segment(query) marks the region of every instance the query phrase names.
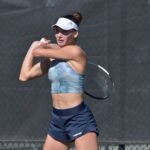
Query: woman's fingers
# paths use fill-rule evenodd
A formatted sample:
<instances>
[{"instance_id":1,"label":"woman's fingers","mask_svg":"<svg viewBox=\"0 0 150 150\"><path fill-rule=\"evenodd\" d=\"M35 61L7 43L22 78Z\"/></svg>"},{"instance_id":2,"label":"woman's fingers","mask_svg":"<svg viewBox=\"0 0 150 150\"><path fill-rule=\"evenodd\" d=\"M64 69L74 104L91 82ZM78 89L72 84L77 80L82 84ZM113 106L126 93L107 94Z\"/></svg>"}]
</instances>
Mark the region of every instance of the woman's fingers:
<instances>
[{"instance_id":1,"label":"woman's fingers","mask_svg":"<svg viewBox=\"0 0 150 150\"><path fill-rule=\"evenodd\" d=\"M51 41L45 38L41 38L40 42L45 43L43 44L47 44L51 42Z\"/></svg>"}]
</instances>

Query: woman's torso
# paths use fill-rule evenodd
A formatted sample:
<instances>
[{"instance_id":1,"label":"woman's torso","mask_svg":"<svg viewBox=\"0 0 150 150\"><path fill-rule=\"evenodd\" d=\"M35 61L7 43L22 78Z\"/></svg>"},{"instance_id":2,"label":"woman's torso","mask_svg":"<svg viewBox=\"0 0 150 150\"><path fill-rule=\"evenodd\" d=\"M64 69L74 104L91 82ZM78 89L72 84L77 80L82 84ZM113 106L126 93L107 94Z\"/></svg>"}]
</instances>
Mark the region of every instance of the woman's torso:
<instances>
[{"instance_id":1,"label":"woman's torso","mask_svg":"<svg viewBox=\"0 0 150 150\"><path fill-rule=\"evenodd\" d=\"M60 109L64 109L73 107L79 104L83 101L84 80L84 72L86 64L86 62L82 64L79 64L74 61L55 60L52 63L52 65L49 70L48 75L49 78L52 82L52 94L51 92L53 103L53 107Z\"/></svg>"}]
</instances>

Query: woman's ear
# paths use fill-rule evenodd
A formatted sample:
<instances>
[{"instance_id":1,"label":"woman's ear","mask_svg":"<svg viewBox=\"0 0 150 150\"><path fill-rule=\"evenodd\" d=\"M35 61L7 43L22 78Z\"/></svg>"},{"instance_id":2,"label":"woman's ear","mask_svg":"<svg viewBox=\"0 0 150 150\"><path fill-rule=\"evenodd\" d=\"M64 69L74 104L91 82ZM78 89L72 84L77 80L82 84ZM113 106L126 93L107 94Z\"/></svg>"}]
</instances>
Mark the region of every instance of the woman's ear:
<instances>
[{"instance_id":1,"label":"woman's ear","mask_svg":"<svg viewBox=\"0 0 150 150\"><path fill-rule=\"evenodd\" d=\"M79 34L79 32L77 31L75 31L74 38L77 38Z\"/></svg>"}]
</instances>

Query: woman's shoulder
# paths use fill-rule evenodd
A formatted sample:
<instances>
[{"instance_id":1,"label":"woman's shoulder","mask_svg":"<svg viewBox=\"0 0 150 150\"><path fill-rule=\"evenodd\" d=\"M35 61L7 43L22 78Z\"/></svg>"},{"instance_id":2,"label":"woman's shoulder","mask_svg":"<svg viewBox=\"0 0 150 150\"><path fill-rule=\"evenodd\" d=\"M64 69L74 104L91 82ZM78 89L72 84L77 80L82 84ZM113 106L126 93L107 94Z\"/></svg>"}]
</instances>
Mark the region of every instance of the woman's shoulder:
<instances>
[{"instance_id":1,"label":"woman's shoulder","mask_svg":"<svg viewBox=\"0 0 150 150\"><path fill-rule=\"evenodd\" d=\"M65 47L67 48L66 49L70 50L76 54L80 54L84 52L85 53L84 51L80 46L76 45L69 45Z\"/></svg>"},{"instance_id":2,"label":"woman's shoulder","mask_svg":"<svg viewBox=\"0 0 150 150\"><path fill-rule=\"evenodd\" d=\"M86 57L86 53L84 51L80 46L76 45L69 45L65 46L61 48L61 52L62 54L66 54L67 55L69 59L76 60L78 60L82 58Z\"/></svg>"},{"instance_id":3,"label":"woman's shoulder","mask_svg":"<svg viewBox=\"0 0 150 150\"><path fill-rule=\"evenodd\" d=\"M67 45L63 47L67 48L71 48L76 49L80 49L82 48L78 45Z\"/></svg>"}]
</instances>

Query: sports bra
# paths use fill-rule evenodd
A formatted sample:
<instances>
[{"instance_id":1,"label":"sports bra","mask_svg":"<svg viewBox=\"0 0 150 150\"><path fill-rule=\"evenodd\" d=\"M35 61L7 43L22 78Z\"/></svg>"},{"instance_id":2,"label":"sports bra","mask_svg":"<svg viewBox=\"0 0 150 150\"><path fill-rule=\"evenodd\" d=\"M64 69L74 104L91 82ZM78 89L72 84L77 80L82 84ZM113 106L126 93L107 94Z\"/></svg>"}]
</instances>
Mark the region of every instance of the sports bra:
<instances>
[{"instance_id":1,"label":"sports bra","mask_svg":"<svg viewBox=\"0 0 150 150\"><path fill-rule=\"evenodd\" d=\"M52 61L48 71L48 78L51 82L51 93L82 93L84 89L84 82L85 78L84 74L81 74L77 72L64 60L59 60L57 59Z\"/></svg>"}]
</instances>

